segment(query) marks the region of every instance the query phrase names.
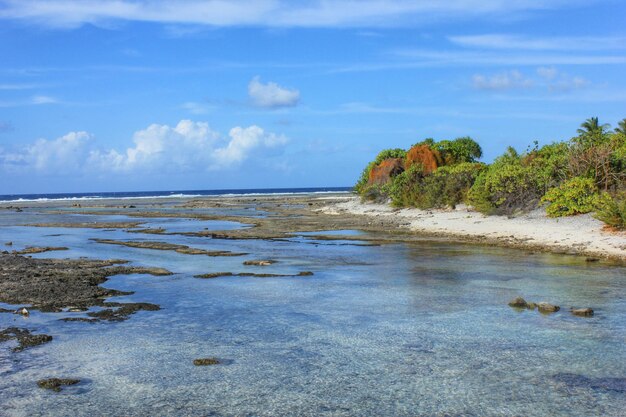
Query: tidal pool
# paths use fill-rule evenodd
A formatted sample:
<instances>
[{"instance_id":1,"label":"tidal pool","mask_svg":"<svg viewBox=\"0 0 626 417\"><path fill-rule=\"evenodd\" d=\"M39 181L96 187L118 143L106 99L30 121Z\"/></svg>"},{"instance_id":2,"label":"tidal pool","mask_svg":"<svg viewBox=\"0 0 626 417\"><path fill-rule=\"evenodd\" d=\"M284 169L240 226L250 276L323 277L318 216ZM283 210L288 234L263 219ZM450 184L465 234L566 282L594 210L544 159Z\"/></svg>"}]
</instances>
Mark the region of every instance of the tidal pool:
<instances>
[{"instance_id":1,"label":"tidal pool","mask_svg":"<svg viewBox=\"0 0 626 417\"><path fill-rule=\"evenodd\" d=\"M305 240L215 240L189 236L129 234L121 230L63 229L0 226L0 244L12 240L24 245L68 246L68 251L41 253L35 257L61 257L124 258L136 264L168 268L175 275L158 277L143 275L115 276L102 286L136 293L110 300L156 303L163 308L159 311L140 311L121 323L62 322L57 319L76 313L33 313L26 319L9 313L0 313L0 329L15 326L54 336L52 342L14 354L12 342L0 343L0 416L68 415L237 416L321 415L336 416L386 415L391 416L623 416L626 409L626 276L624 267L584 262L583 258L429 241L378 246L311 244ZM210 257L95 243L90 238L157 240L207 249L249 253L239 257ZM548 301L562 306L561 311L550 315L507 307L507 302L518 294L532 301ZM226 277L200 280L192 275L223 271L289 274L312 270L314 276L271 278ZM83 381L58 393L37 388L36 380L49 377L78 378ZM597 314L589 318L574 317L568 307L592 307ZM199 367L193 365L194 358L217 357L223 364ZM248 259L273 259L279 262L267 267L243 266ZM180 219L158 219L162 227L180 228Z\"/></svg>"}]
</instances>

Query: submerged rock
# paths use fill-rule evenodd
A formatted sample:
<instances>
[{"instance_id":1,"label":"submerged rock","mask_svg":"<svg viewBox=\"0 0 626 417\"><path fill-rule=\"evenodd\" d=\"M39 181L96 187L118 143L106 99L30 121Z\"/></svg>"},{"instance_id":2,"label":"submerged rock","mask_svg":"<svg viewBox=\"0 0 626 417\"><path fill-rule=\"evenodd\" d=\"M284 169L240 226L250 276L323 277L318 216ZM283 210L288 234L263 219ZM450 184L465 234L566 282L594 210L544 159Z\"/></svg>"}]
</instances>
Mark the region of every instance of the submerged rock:
<instances>
[{"instance_id":1,"label":"submerged rock","mask_svg":"<svg viewBox=\"0 0 626 417\"><path fill-rule=\"evenodd\" d=\"M37 346L49 342L53 339L52 336L43 334L34 335L27 329L23 329L15 327L10 327L0 332L0 343L14 339L18 341L18 346L12 349L15 352L19 352L27 348Z\"/></svg>"},{"instance_id":2,"label":"submerged rock","mask_svg":"<svg viewBox=\"0 0 626 417\"><path fill-rule=\"evenodd\" d=\"M46 379L38 380L37 384L40 388L53 390L53 391L57 392L61 391L63 385L64 386L75 385L80 383L80 379L58 378L50 378Z\"/></svg>"},{"instance_id":3,"label":"submerged rock","mask_svg":"<svg viewBox=\"0 0 626 417\"><path fill-rule=\"evenodd\" d=\"M278 261L272 260L249 260L243 262L243 265L250 266L268 266L273 264L277 262Z\"/></svg>"},{"instance_id":4,"label":"submerged rock","mask_svg":"<svg viewBox=\"0 0 626 417\"><path fill-rule=\"evenodd\" d=\"M528 308L528 304L525 300L524 298L518 296L509 302L508 304L510 307L519 308Z\"/></svg>"},{"instance_id":5,"label":"submerged rock","mask_svg":"<svg viewBox=\"0 0 626 417\"><path fill-rule=\"evenodd\" d=\"M196 366L202 366L217 365L221 363L219 359L215 358L201 358L193 360L193 364Z\"/></svg>"},{"instance_id":6,"label":"submerged rock","mask_svg":"<svg viewBox=\"0 0 626 417\"><path fill-rule=\"evenodd\" d=\"M560 310L560 307L546 302L541 302L537 304L538 310L543 313L551 313L556 312Z\"/></svg>"},{"instance_id":7,"label":"submerged rock","mask_svg":"<svg viewBox=\"0 0 626 417\"><path fill-rule=\"evenodd\" d=\"M594 312L593 309L589 308L578 308L580 309L571 308L570 310L573 315L587 317L593 316Z\"/></svg>"},{"instance_id":8,"label":"submerged rock","mask_svg":"<svg viewBox=\"0 0 626 417\"><path fill-rule=\"evenodd\" d=\"M120 303L108 302L103 305L109 307L120 307L116 309L109 308L95 312L86 313L88 316L96 319L110 321L124 321L131 315L141 310L148 311L155 311L160 310L160 306L155 304L145 303Z\"/></svg>"}]
</instances>

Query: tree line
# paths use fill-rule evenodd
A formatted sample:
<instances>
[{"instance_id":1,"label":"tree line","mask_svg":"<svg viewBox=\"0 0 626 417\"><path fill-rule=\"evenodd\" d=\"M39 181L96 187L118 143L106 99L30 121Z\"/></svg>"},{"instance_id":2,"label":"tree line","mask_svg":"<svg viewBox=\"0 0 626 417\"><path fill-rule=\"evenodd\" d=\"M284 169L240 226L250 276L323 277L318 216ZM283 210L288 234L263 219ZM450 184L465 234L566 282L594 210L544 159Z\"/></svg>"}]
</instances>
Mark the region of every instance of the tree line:
<instances>
[{"instance_id":1,"label":"tree line","mask_svg":"<svg viewBox=\"0 0 626 417\"><path fill-rule=\"evenodd\" d=\"M409 149L385 149L365 168L354 189L364 200L389 201L396 207L416 207L421 209L454 207L459 204L465 204L485 214L514 215L545 206L547 214L552 217L566 216L594 212L596 217L611 226L620 229L626 228L626 119L621 120L615 129L600 123L597 117L592 117L582 123L575 136L568 140L553 143L540 147L536 141L522 154L510 146L490 164L480 162L482 150L479 144L469 137L437 141L430 138L415 144Z\"/></svg>"}]
</instances>

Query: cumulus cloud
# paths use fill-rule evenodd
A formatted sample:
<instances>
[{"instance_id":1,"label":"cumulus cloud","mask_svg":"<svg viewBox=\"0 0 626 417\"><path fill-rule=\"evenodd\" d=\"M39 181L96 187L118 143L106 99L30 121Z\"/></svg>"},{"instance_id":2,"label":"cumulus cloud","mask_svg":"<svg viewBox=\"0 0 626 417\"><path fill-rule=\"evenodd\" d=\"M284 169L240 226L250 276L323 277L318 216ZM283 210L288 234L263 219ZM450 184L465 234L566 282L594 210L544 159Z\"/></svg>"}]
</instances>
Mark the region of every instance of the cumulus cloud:
<instances>
[{"instance_id":1,"label":"cumulus cloud","mask_svg":"<svg viewBox=\"0 0 626 417\"><path fill-rule=\"evenodd\" d=\"M272 148L287 143L287 138L282 135L276 135L272 133L266 134L263 129L257 126L251 126L247 128L235 127L230 130L229 135L231 139L226 147L215 149L215 155L220 162L228 164L236 162L240 162L255 148L263 147Z\"/></svg>"},{"instance_id":2,"label":"cumulus cloud","mask_svg":"<svg viewBox=\"0 0 626 417\"><path fill-rule=\"evenodd\" d=\"M293 89L289 89L282 87L276 83L270 82L264 84L260 81L260 77L257 76L252 79L248 85L248 94L254 105L266 108L292 107L298 104L300 97L300 91Z\"/></svg>"},{"instance_id":3,"label":"cumulus cloud","mask_svg":"<svg viewBox=\"0 0 626 417\"><path fill-rule=\"evenodd\" d=\"M107 150L97 147L94 138L88 132L71 132L64 136L54 140L40 139L20 149L10 151L0 149L0 169L11 172L64 174L71 173L98 174L121 173L136 173L201 172L220 169L239 164L248 159L261 155L266 155L269 150L280 150L289 140L284 136L266 132L256 125L231 128L227 138L211 129L207 123L182 120L175 126L155 124L134 133L131 145L124 150L111 149Z\"/></svg>"},{"instance_id":4,"label":"cumulus cloud","mask_svg":"<svg viewBox=\"0 0 626 417\"><path fill-rule=\"evenodd\" d=\"M517 89L521 88L524 89L532 87L534 83L532 79L526 77L520 72L516 70L509 71L487 76L479 74L475 74L472 78L472 84L475 89L484 90L502 90Z\"/></svg>"},{"instance_id":5,"label":"cumulus cloud","mask_svg":"<svg viewBox=\"0 0 626 417\"><path fill-rule=\"evenodd\" d=\"M47 173L62 174L80 170L88 156L88 144L92 141L92 137L89 133L82 131L77 132L71 132L61 137L54 140L39 139L20 150L11 152L3 150L0 154L0 162L2 167L9 171L16 171L22 169L42 173Z\"/></svg>"}]
</instances>

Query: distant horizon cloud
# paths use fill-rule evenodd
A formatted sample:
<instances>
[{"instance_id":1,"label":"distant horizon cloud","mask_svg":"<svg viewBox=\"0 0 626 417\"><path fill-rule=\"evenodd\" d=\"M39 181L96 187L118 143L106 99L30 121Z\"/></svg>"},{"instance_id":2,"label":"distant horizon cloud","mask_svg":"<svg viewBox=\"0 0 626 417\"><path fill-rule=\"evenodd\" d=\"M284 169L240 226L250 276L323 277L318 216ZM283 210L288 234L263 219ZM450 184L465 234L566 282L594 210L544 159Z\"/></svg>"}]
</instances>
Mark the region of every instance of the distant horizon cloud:
<instances>
[{"instance_id":1,"label":"distant horizon cloud","mask_svg":"<svg viewBox=\"0 0 626 417\"><path fill-rule=\"evenodd\" d=\"M472 77L472 84L475 89L482 90L505 90L517 88L526 89L535 85L533 80L522 75L521 71L515 70L511 70L509 71L503 72L488 76L476 74Z\"/></svg>"},{"instance_id":2,"label":"distant horizon cloud","mask_svg":"<svg viewBox=\"0 0 626 417\"><path fill-rule=\"evenodd\" d=\"M105 174L139 172L203 172L227 168L241 163L255 155L263 155L271 149L278 149L290 140L285 136L268 132L256 125L245 127L236 126L231 129L226 137L211 129L207 122L194 122L190 120L182 120L175 126L153 124L142 130L135 132L132 138L133 143L124 150L110 149L106 150L98 147L94 135L84 131L70 132L54 140L40 139L12 151L0 148L0 170L8 173L33 174Z\"/></svg>"},{"instance_id":3,"label":"distant horizon cloud","mask_svg":"<svg viewBox=\"0 0 626 417\"><path fill-rule=\"evenodd\" d=\"M626 49L626 36L571 36L567 37L563 36L539 37L511 34L485 34L481 35L471 35L449 36L448 40L455 44L465 47L492 49L543 50L597 50Z\"/></svg>"},{"instance_id":4,"label":"distant horizon cloud","mask_svg":"<svg viewBox=\"0 0 626 417\"><path fill-rule=\"evenodd\" d=\"M110 21L135 21L168 24L191 24L221 27L244 26L288 27L366 27L413 26L438 20L472 18L502 14L510 14L555 9L565 6L569 7L586 3L581 0L530 0L522 1L500 0L451 0L444 2L435 2L428 0L391 0L383 2L378 0L365 0L358 2L351 0L292 2L285 0L261 1L248 0L216 1L209 2L196 0L184 2L169 0L110 0L83 0L79 2L66 0L0 0L0 19L10 19L34 22L46 27L75 28L86 24L105 25Z\"/></svg>"},{"instance_id":5,"label":"distant horizon cloud","mask_svg":"<svg viewBox=\"0 0 626 417\"><path fill-rule=\"evenodd\" d=\"M300 92L295 89L290 89L282 87L274 82L262 83L259 76L255 76L248 84L248 94L254 105L258 107L274 109L284 107L294 107L299 103L300 97Z\"/></svg>"},{"instance_id":6,"label":"distant horizon cloud","mask_svg":"<svg viewBox=\"0 0 626 417\"><path fill-rule=\"evenodd\" d=\"M535 71L539 79L524 75L520 70L510 70L490 75L478 74L474 74L471 79L473 88L477 90L492 91L502 91L518 89L526 90L538 87L546 88L549 93L562 93L583 88L591 84L589 80L579 76L572 76L559 70L554 67L539 67Z\"/></svg>"}]
</instances>

